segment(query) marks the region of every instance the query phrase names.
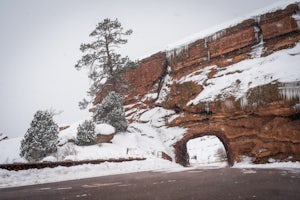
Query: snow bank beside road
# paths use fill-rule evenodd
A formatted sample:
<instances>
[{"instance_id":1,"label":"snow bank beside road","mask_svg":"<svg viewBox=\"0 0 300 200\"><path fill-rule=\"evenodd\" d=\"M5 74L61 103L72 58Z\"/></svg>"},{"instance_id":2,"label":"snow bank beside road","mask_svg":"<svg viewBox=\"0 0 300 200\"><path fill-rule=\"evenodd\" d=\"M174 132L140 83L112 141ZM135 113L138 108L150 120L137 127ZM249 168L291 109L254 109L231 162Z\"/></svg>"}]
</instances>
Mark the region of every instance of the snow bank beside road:
<instances>
[{"instance_id":1,"label":"snow bank beside road","mask_svg":"<svg viewBox=\"0 0 300 200\"><path fill-rule=\"evenodd\" d=\"M9 187L15 187L19 186L39 184L53 182L58 182L67 180L71 180L87 178L110 175L122 174L127 173L160 170L164 171L175 170L184 170L185 168L179 165L165 160L159 159L150 159L143 161L134 161L119 163L106 163L94 165L92 164L86 164L78 166L70 167L59 167L53 168L35 169L16 171L11 171L0 169L0 188Z\"/></svg>"},{"instance_id":2,"label":"snow bank beside road","mask_svg":"<svg viewBox=\"0 0 300 200\"><path fill-rule=\"evenodd\" d=\"M251 158L247 157L244 157L242 161L234 164L233 168L258 168L273 169L271 168L280 169L299 169L299 173L300 171L300 162L290 162L292 161L284 162L278 162L274 161L266 164L255 164L251 162Z\"/></svg>"},{"instance_id":3,"label":"snow bank beside road","mask_svg":"<svg viewBox=\"0 0 300 200\"><path fill-rule=\"evenodd\" d=\"M129 173L147 171L172 172L185 171L183 170L206 169L214 169L218 168L225 167L224 163L219 163L219 165L214 164L212 165L199 165L186 168L174 163L161 159L148 159L144 161L134 161L119 163L104 163L95 165L91 164L86 164L78 166L70 167L62 167L38 169L34 169L17 171L11 171L0 169L0 188L10 187L14 187L54 182L59 182L68 180L72 180L95 177L110 175L122 174ZM265 168L291 170L296 172L294 173L300 173L300 163L298 162L293 163L291 162L264 164L259 165L244 162L240 163L236 163L233 168L238 168L242 169L244 173L255 173L255 171L243 170L246 168L256 169L257 168Z\"/></svg>"}]
</instances>

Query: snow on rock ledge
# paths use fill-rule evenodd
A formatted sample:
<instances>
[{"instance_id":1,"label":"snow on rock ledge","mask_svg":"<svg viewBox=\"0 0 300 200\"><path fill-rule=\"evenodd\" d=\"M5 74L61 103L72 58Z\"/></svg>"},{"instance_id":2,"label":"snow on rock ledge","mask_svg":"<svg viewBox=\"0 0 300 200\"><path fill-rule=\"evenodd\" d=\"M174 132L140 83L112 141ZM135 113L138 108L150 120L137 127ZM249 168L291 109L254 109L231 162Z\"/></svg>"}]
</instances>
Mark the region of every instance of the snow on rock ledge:
<instances>
[{"instance_id":1,"label":"snow on rock ledge","mask_svg":"<svg viewBox=\"0 0 300 200\"><path fill-rule=\"evenodd\" d=\"M112 126L108 124L102 123L104 124L97 124L95 127L95 134L98 135L98 134L105 135L110 135L115 133L115 128Z\"/></svg>"},{"instance_id":2,"label":"snow on rock ledge","mask_svg":"<svg viewBox=\"0 0 300 200\"><path fill-rule=\"evenodd\" d=\"M282 160L293 155L293 161L300 161L299 120L299 92L293 83L300 82L299 66L300 44L300 33L298 23L299 2L290 0L283 1L243 18L198 34L184 41L172 45L164 52L148 58L139 66L133 69L125 70L124 77L131 84L130 88L136 88L135 92L126 91L124 103L127 107L127 116L131 123L140 123L135 128L139 129L138 126L146 126L149 130L147 134L140 130L138 134L142 134L151 139L160 138L170 154L175 147L176 161L183 164L187 162L188 155L185 154L187 140L207 134L218 135L228 147L229 156L232 163L238 160L240 156L246 155L254 158L256 163L265 163L270 158ZM155 98L143 98L156 93ZM182 127L182 132L170 128ZM157 134L151 134L150 128L156 130ZM165 115L163 109L173 112Z\"/></svg>"}]
</instances>

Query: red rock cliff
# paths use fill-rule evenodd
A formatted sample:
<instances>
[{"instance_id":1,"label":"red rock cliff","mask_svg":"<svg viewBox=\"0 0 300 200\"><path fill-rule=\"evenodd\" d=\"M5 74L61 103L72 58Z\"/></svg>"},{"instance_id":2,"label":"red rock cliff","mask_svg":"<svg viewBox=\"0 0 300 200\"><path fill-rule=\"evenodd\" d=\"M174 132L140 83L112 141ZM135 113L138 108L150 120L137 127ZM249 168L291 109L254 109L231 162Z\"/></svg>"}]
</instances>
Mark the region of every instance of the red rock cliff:
<instances>
[{"instance_id":1,"label":"red rock cliff","mask_svg":"<svg viewBox=\"0 0 300 200\"><path fill-rule=\"evenodd\" d=\"M265 163L270 158L283 160L287 159L300 161L300 77L293 78L292 83L281 82L272 75L261 75L265 79L257 85L254 79L263 78L258 76L249 81L245 82L249 76L245 73L251 69L237 68L238 64L258 59L262 59L261 63L252 66L263 65L264 60L271 62L276 52L285 49L290 49L298 45L300 39L299 20L300 13L298 4L292 4L283 9L247 19L235 25L190 43L182 47L173 49L167 52L160 52L142 60L139 66L133 69L127 69L122 76L128 81L129 89L124 93L126 97L124 102L128 110L135 108L151 108L158 106L174 110L181 115L171 122L168 126L179 126L187 128L187 132L182 139L175 144L176 161L184 165L188 164L186 142L190 139L204 135L217 135L225 145L231 165L234 161L238 161L244 156L251 156L256 163ZM204 93L214 88L220 77L236 77L229 87L221 89L218 95L205 97ZM128 111L128 120L138 120L138 116L133 112ZM95 99L95 104L100 102L107 92L103 92ZM293 60L295 56L300 60L299 52L287 53ZM300 69L298 65L291 69ZM294 64L285 63L289 67ZM199 77L196 81L191 77ZM203 93L204 98L200 98Z\"/></svg>"}]
</instances>

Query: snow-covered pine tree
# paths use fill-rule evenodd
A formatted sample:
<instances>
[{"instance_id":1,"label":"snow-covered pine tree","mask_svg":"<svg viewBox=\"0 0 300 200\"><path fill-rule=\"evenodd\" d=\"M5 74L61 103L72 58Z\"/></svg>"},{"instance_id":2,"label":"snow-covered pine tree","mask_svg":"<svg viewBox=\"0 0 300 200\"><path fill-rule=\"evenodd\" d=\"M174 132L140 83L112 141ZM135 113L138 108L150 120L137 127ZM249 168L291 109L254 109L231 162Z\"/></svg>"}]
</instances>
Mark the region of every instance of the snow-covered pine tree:
<instances>
[{"instance_id":1,"label":"snow-covered pine tree","mask_svg":"<svg viewBox=\"0 0 300 200\"><path fill-rule=\"evenodd\" d=\"M113 91L112 91L105 97L101 103L97 105L93 114L93 117L96 123L105 123L109 124L115 128L117 132L122 132L127 130L128 124L128 123L125 116L125 111L123 107L122 100L122 95L119 94Z\"/></svg>"},{"instance_id":2,"label":"snow-covered pine tree","mask_svg":"<svg viewBox=\"0 0 300 200\"><path fill-rule=\"evenodd\" d=\"M74 67L78 70L81 70L82 68L86 68L90 71L88 76L91 81L91 85L89 90L87 93L91 100L84 99L79 105L81 109L85 109L89 103L101 89L105 81L109 81L111 86L112 91L120 92L121 86L117 83L121 83L125 81L121 75L121 70L127 67L131 67L136 65L136 63L131 61L128 56L123 57L118 51L121 46L127 43L126 37L132 34L132 29L124 30L121 24L118 19L112 20L107 18L102 21L98 23L95 29L91 32L90 36L94 38L94 42L81 44L80 49L84 54Z\"/></svg>"},{"instance_id":3,"label":"snow-covered pine tree","mask_svg":"<svg viewBox=\"0 0 300 200\"><path fill-rule=\"evenodd\" d=\"M82 123L84 124L79 125L77 129L77 144L80 145L90 145L95 144L96 139L95 130L95 126L93 122L89 120L86 120Z\"/></svg>"},{"instance_id":4,"label":"snow-covered pine tree","mask_svg":"<svg viewBox=\"0 0 300 200\"><path fill-rule=\"evenodd\" d=\"M20 156L24 158L29 161L38 161L57 150L56 146L58 137L59 128L57 124L53 120L53 115L48 111L37 111L35 114L30 127L27 131L25 135L23 140L21 141Z\"/></svg>"}]
</instances>

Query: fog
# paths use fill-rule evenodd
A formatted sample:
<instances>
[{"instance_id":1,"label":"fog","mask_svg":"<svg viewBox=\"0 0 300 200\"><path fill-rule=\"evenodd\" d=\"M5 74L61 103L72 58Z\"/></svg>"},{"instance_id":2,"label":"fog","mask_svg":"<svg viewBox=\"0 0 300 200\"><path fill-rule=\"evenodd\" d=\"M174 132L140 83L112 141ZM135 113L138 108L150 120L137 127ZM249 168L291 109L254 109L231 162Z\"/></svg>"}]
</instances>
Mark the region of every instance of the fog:
<instances>
[{"instance_id":1,"label":"fog","mask_svg":"<svg viewBox=\"0 0 300 200\"><path fill-rule=\"evenodd\" d=\"M28 128L35 112L39 109L47 109L51 108L65 111L54 119L60 125L69 124L90 116L89 112L79 110L78 101L85 97L89 86L89 82L86 71L78 71L73 67L82 55L79 49L80 44L90 40L88 35L95 27L97 23L105 18L118 18L125 29L132 28L134 33L129 37L128 43L121 50L123 56L127 55L132 59L142 58L165 49L167 45L204 29L244 15L274 2L274 0L254 0L250 1L230 0L211 0L207 1L197 0L188 0L184 1L174 0L145 0L109 0L25 0L0 0L0 7L0 62L0 131L11 137L23 136Z\"/></svg>"}]
</instances>

